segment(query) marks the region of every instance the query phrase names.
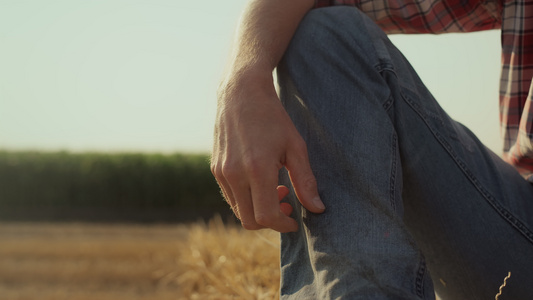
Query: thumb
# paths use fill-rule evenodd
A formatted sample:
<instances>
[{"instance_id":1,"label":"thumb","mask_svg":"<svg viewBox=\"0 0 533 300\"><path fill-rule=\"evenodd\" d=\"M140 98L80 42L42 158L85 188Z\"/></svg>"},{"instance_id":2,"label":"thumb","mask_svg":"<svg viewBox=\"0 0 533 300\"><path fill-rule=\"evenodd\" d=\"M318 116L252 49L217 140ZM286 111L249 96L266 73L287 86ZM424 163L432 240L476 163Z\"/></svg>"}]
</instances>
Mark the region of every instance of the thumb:
<instances>
[{"instance_id":1,"label":"thumb","mask_svg":"<svg viewBox=\"0 0 533 300\"><path fill-rule=\"evenodd\" d=\"M321 213L326 209L318 194L317 182L310 165L306 147L300 147L300 150L293 150L292 152L288 152L286 156L286 167L289 172L289 175L296 194L300 202L305 208L314 213Z\"/></svg>"}]
</instances>

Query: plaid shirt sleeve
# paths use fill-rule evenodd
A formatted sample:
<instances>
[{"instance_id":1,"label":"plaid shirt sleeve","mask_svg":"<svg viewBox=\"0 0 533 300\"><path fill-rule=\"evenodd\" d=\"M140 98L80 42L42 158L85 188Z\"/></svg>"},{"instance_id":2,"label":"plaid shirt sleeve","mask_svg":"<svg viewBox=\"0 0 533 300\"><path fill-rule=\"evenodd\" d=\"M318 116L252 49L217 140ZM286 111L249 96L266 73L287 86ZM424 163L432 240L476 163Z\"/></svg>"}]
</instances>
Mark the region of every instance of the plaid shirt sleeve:
<instances>
[{"instance_id":1,"label":"plaid shirt sleeve","mask_svg":"<svg viewBox=\"0 0 533 300\"><path fill-rule=\"evenodd\" d=\"M455 32L467 32L491 29L500 27L500 18L498 4L493 0L486 1L474 0L315 0L315 7L321 7L337 5L345 5L357 7L372 19L387 33L432 33Z\"/></svg>"},{"instance_id":2,"label":"plaid shirt sleeve","mask_svg":"<svg viewBox=\"0 0 533 300\"><path fill-rule=\"evenodd\" d=\"M513 164L523 169L522 174L529 175L533 170L533 111L532 100L533 88L532 84L533 72L533 0L515 1L507 0L504 5L502 31L502 69L500 87L500 112L501 130L504 141L504 153Z\"/></svg>"},{"instance_id":3,"label":"plaid shirt sleeve","mask_svg":"<svg viewBox=\"0 0 533 300\"><path fill-rule=\"evenodd\" d=\"M504 156L522 172L524 176L532 175L533 171L533 89L532 81L533 75L533 0L372 0L315 0L315 7L321 7L337 5L347 5L357 7L371 18L387 33L427 33L466 32L490 29L501 28L502 54L502 68L499 91L501 135L504 142Z\"/></svg>"}]
</instances>

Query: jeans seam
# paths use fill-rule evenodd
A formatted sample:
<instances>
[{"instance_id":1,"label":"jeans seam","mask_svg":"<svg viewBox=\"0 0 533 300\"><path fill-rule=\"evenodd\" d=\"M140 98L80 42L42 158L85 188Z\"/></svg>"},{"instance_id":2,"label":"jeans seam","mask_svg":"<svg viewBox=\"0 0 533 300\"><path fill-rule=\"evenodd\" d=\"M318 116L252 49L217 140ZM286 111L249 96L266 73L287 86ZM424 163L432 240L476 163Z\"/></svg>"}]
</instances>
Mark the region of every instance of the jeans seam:
<instances>
[{"instance_id":1,"label":"jeans seam","mask_svg":"<svg viewBox=\"0 0 533 300\"><path fill-rule=\"evenodd\" d=\"M397 165L397 156L398 138L395 131L392 135L392 158L390 180L390 204L394 211L396 211L395 192L396 177ZM422 299L424 298L425 292L424 278L425 278L427 272L427 268L425 260L423 255L421 254L419 261L418 269L416 273L414 285L416 295ZM388 64L379 64L374 67L382 74L386 71L393 73L396 77L396 73L392 67ZM387 111L391 108L394 102L394 97L390 97L383 105L384 110Z\"/></svg>"},{"instance_id":2,"label":"jeans seam","mask_svg":"<svg viewBox=\"0 0 533 300\"><path fill-rule=\"evenodd\" d=\"M415 286L417 295L418 296L422 298L424 297L424 279L426 272L426 267L425 258L421 257L419 266L416 278Z\"/></svg>"},{"instance_id":3,"label":"jeans seam","mask_svg":"<svg viewBox=\"0 0 533 300\"><path fill-rule=\"evenodd\" d=\"M392 136L392 162L391 166L390 183L390 204L394 212L396 212L396 208L395 189L396 181L397 159L397 138L395 133L393 133Z\"/></svg>"},{"instance_id":4,"label":"jeans seam","mask_svg":"<svg viewBox=\"0 0 533 300\"><path fill-rule=\"evenodd\" d=\"M454 161L471 183L492 207L497 211L500 216L514 227L532 243L533 243L533 232L524 225L524 223L514 216L506 209L502 205L498 204L495 198L484 188L476 177L467 166L456 154L449 143L448 143L438 131L434 130L424 115L420 110L418 104L414 102L402 91L401 94L403 99L420 117L424 122L428 128Z\"/></svg>"}]
</instances>

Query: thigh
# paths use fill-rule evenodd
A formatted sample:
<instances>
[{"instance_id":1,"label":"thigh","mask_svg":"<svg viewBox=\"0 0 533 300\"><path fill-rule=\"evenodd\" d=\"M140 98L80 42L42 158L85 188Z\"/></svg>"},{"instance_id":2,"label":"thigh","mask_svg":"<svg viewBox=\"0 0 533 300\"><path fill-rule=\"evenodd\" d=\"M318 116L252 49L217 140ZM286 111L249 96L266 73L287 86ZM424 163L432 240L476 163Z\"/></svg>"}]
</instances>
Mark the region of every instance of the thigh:
<instances>
[{"instance_id":1,"label":"thigh","mask_svg":"<svg viewBox=\"0 0 533 300\"><path fill-rule=\"evenodd\" d=\"M526 282L533 277L533 237L532 233L533 197L533 186L522 178L514 168L503 161L488 149L464 126L452 120L442 111L435 113L411 106L403 111L402 124L398 128L402 158L402 169L404 181L403 197L405 213L404 222L426 257L437 293L444 299L489 299L494 297L509 271L512 275L500 299L533 299L533 291ZM411 136L419 133L421 128L425 128L426 136L440 145L434 148L427 143L414 142ZM402 105L408 106L408 99ZM405 95L406 98L417 96Z\"/></svg>"},{"instance_id":2,"label":"thigh","mask_svg":"<svg viewBox=\"0 0 533 300\"><path fill-rule=\"evenodd\" d=\"M289 198L295 207L294 216L299 221L300 231L282 235L282 298L297 299L434 299L434 293L423 256L402 221L401 181L400 158L397 136L389 113L391 94L379 69L387 66L381 64L370 37L365 30L350 32L344 38L336 32L345 20L354 28L366 27L357 10L335 8L314 11L307 16L300 27L278 69L282 102L308 146L310 162L318 182L320 196L326 206L326 211L318 216L300 208L293 193ZM282 184L291 184L287 174L282 174Z\"/></svg>"},{"instance_id":3,"label":"thigh","mask_svg":"<svg viewBox=\"0 0 533 300\"><path fill-rule=\"evenodd\" d=\"M398 137L401 157L403 185L402 196L404 207L404 222L426 257L437 293L444 299L488 299L494 297L508 272L512 274L500 299L533 299L533 291L526 282L533 277L533 186L519 175L517 171L481 143L469 129L450 118L438 104L403 56L389 41L384 41L386 51L392 62L394 76L388 81L395 100L391 108L391 114Z\"/></svg>"},{"instance_id":4,"label":"thigh","mask_svg":"<svg viewBox=\"0 0 533 300\"><path fill-rule=\"evenodd\" d=\"M282 99L295 124L308 144L311 163L319 184L319 191L328 208L324 215L314 215L296 208L295 215L303 229L299 233L282 235L282 293L295 295L318 296L354 291L355 295L372 295L373 299L430 298L434 290L427 281L425 257L436 289L443 299L491 299L509 271L513 274L500 299L533 299L533 292L526 281L533 277L532 240L533 189L516 171L483 146L472 133L446 115L401 54L372 22L352 9L337 9L315 13L313 23L304 22L279 69ZM359 32L355 34L339 33L351 30ZM288 176L282 176L284 183L289 183Z\"/></svg>"}]
</instances>

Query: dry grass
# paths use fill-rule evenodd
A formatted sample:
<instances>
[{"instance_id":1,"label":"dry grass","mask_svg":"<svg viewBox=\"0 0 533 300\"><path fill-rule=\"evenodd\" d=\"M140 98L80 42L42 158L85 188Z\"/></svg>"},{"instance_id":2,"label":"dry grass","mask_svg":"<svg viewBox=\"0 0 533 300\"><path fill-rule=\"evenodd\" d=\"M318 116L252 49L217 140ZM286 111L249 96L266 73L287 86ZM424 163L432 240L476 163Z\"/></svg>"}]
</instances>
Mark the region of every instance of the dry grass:
<instances>
[{"instance_id":1,"label":"dry grass","mask_svg":"<svg viewBox=\"0 0 533 300\"><path fill-rule=\"evenodd\" d=\"M279 299L279 235L272 231L246 231L235 225L224 225L218 217L206 224L201 222L188 225L116 225L65 223L61 224L25 223L0 223L0 300L160 300L211 299L215 300L234 299Z\"/></svg>"},{"instance_id":2,"label":"dry grass","mask_svg":"<svg viewBox=\"0 0 533 300\"><path fill-rule=\"evenodd\" d=\"M253 232L245 231L236 226L224 226L218 218L208 224L198 223L190 225L124 225L9 223L0 224L0 299L5 300L37 299L42 300L84 300L89 299L108 300L209 299L277 299L279 284L279 248L278 235L267 231Z\"/></svg>"}]
</instances>

